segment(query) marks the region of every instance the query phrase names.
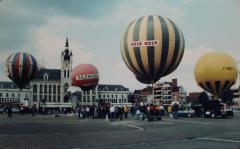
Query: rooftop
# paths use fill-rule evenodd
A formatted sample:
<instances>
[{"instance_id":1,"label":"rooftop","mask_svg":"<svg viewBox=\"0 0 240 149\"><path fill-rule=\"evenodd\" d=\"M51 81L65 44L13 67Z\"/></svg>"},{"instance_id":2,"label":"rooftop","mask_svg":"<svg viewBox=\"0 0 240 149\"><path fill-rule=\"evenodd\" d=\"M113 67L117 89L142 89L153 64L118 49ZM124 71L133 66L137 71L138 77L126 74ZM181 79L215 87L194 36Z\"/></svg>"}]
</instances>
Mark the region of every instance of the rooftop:
<instances>
[{"instance_id":1,"label":"rooftop","mask_svg":"<svg viewBox=\"0 0 240 149\"><path fill-rule=\"evenodd\" d=\"M99 84L98 86L98 90L101 91L129 91L129 89L124 87L123 85L111 85L103 84Z\"/></svg>"},{"instance_id":2,"label":"rooftop","mask_svg":"<svg viewBox=\"0 0 240 149\"><path fill-rule=\"evenodd\" d=\"M37 73L33 80L37 81L40 80L45 80L45 79L49 81L60 81L61 77L61 70L59 69L42 69L38 72Z\"/></svg>"}]
</instances>

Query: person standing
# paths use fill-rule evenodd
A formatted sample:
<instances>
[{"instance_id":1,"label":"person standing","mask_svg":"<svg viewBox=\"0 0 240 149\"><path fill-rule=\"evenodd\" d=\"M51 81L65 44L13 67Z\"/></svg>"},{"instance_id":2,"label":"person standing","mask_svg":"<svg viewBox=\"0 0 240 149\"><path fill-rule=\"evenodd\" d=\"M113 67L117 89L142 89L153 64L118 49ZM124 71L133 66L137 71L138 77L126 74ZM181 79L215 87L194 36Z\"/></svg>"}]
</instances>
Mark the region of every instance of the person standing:
<instances>
[{"instance_id":1,"label":"person standing","mask_svg":"<svg viewBox=\"0 0 240 149\"><path fill-rule=\"evenodd\" d=\"M12 117L12 106L10 105L8 105L7 109L8 113L8 117Z\"/></svg>"},{"instance_id":2,"label":"person standing","mask_svg":"<svg viewBox=\"0 0 240 149\"><path fill-rule=\"evenodd\" d=\"M167 109L167 111L170 117L172 118L173 117L172 112L172 106L170 104Z\"/></svg>"},{"instance_id":3,"label":"person standing","mask_svg":"<svg viewBox=\"0 0 240 149\"><path fill-rule=\"evenodd\" d=\"M121 121L122 121L124 110L123 106L119 108L119 116Z\"/></svg>"},{"instance_id":4,"label":"person standing","mask_svg":"<svg viewBox=\"0 0 240 149\"><path fill-rule=\"evenodd\" d=\"M78 115L78 118L81 119L81 115L80 117L81 113L81 109L79 105L76 110Z\"/></svg>"},{"instance_id":5,"label":"person standing","mask_svg":"<svg viewBox=\"0 0 240 149\"><path fill-rule=\"evenodd\" d=\"M85 119L86 115L86 107L84 105L81 109L81 111L83 119Z\"/></svg>"},{"instance_id":6,"label":"person standing","mask_svg":"<svg viewBox=\"0 0 240 149\"><path fill-rule=\"evenodd\" d=\"M138 107L136 111L136 119L139 120L141 113L139 107Z\"/></svg>"},{"instance_id":7,"label":"person standing","mask_svg":"<svg viewBox=\"0 0 240 149\"><path fill-rule=\"evenodd\" d=\"M31 110L32 114L33 117L35 114L35 105L33 105Z\"/></svg>"},{"instance_id":8,"label":"person standing","mask_svg":"<svg viewBox=\"0 0 240 149\"><path fill-rule=\"evenodd\" d=\"M124 108L125 119L129 118L128 117L128 107L126 105Z\"/></svg>"},{"instance_id":9,"label":"person standing","mask_svg":"<svg viewBox=\"0 0 240 149\"><path fill-rule=\"evenodd\" d=\"M89 106L86 106L86 112L88 119L90 115L90 110Z\"/></svg>"},{"instance_id":10,"label":"person standing","mask_svg":"<svg viewBox=\"0 0 240 149\"><path fill-rule=\"evenodd\" d=\"M115 121L115 109L113 105L110 107L110 110L111 122Z\"/></svg>"},{"instance_id":11,"label":"person standing","mask_svg":"<svg viewBox=\"0 0 240 149\"><path fill-rule=\"evenodd\" d=\"M173 106L174 119L178 119L178 113L179 107L177 103L176 102Z\"/></svg>"}]
</instances>

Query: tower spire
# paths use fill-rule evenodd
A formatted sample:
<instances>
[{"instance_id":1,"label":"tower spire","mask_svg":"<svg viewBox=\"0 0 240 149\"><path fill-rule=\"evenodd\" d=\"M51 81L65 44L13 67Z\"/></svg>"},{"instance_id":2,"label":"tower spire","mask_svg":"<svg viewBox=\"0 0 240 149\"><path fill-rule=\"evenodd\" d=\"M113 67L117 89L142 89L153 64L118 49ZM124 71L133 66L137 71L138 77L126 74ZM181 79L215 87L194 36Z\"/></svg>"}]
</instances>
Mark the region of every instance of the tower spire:
<instances>
[{"instance_id":1,"label":"tower spire","mask_svg":"<svg viewBox=\"0 0 240 149\"><path fill-rule=\"evenodd\" d=\"M67 37L65 45L65 47L69 47L68 38L69 37Z\"/></svg>"}]
</instances>

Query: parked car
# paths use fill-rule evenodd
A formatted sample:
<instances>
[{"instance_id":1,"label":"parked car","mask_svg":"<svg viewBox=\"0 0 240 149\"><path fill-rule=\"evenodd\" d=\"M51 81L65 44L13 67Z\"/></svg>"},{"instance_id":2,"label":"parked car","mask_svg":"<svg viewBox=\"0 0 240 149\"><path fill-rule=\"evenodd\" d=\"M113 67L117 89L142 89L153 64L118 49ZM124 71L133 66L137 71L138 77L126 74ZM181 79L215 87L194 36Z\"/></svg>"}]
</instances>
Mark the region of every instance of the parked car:
<instances>
[{"instance_id":1,"label":"parked car","mask_svg":"<svg viewBox=\"0 0 240 149\"><path fill-rule=\"evenodd\" d=\"M204 112L203 107L203 106L199 104L197 105L195 105L191 107L194 111L196 117L200 117L204 114L203 110Z\"/></svg>"},{"instance_id":2,"label":"parked car","mask_svg":"<svg viewBox=\"0 0 240 149\"><path fill-rule=\"evenodd\" d=\"M0 112L1 114L4 113L4 109L2 108L0 108Z\"/></svg>"},{"instance_id":3,"label":"parked car","mask_svg":"<svg viewBox=\"0 0 240 149\"><path fill-rule=\"evenodd\" d=\"M195 116L195 111L192 109L186 109L184 110L179 110L178 113L178 117L190 117L188 118L193 117Z\"/></svg>"},{"instance_id":4,"label":"parked car","mask_svg":"<svg viewBox=\"0 0 240 149\"><path fill-rule=\"evenodd\" d=\"M150 109L147 113L147 117L148 121L154 121L155 120L160 121L162 118L162 114L160 109L159 106L154 106L152 105L151 104Z\"/></svg>"},{"instance_id":5,"label":"parked car","mask_svg":"<svg viewBox=\"0 0 240 149\"><path fill-rule=\"evenodd\" d=\"M12 112L15 113L19 113L20 111L20 109L18 108L12 108Z\"/></svg>"}]
</instances>

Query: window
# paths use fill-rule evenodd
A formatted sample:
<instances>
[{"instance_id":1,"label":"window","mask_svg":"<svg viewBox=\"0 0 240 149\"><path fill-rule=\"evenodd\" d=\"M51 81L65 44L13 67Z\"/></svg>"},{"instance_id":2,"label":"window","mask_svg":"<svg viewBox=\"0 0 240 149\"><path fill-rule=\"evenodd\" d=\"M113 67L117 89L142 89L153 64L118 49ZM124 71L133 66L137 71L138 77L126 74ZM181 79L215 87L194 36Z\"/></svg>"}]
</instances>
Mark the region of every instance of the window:
<instances>
[{"instance_id":1,"label":"window","mask_svg":"<svg viewBox=\"0 0 240 149\"><path fill-rule=\"evenodd\" d=\"M50 93L49 95L49 99L48 99L50 103L52 101L52 97Z\"/></svg>"},{"instance_id":2,"label":"window","mask_svg":"<svg viewBox=\"0 0 240 149\"><path fill-rule=\"evenodd\" d=\"M35 83L33 86L33 93L37 93L37 85Z\"/></svg>"},{"instance_id":3,"label":"window","mask_svg":"<svg viewBox=\"0 0 240 149\"><path fill-rule=\"evenodd\" d=\"M56 95L53 95L53 102L56 102Z\"/></svg>"},{"instance_id":4,"label":"window","mask_svg":"<svg viewBox=\"0 0 240 149\"><path fill-rule=\"evenodd\" d=\"M68 83L65 83L64 86L64 93L66 93L69 86Z\"/></svg>"},{"instance_id":5,"label":"window","mask_svg":"<svg viewBox=\"0 0 240 149\"><path fill-rule=\"evenodd\" d=\"M0 93L0 97L2 97L2 93Z\"/></svg>"},{"instance_id":6,"label":"window","mask_svg":"<svg viewBox=\"0 0 240 149\"><path fill-rule=\"evenodd\" d=\"M49 85L49 93L52 93L52 87L53 86Z\"/></svg>"},{"instance_id":7,"label":"window","mask_svg":"<svg viewBox=\"0 0 240 149\"><path fill-rule=\"evenodd\" d=\"M37 101L37 95L33 95L33 101Z\"/></svg>"},{"instance_id":8,"label":"window","mask_svg":"<svg viewBox=\"0 0 240 149\"><path fill-rule=\"evenodd\" d=\"M101 98L101 95L99 93L99 98Z\"/></svg>"},{"instance_id":9,"label":"window","mask_svg":"<svg viewBox=\"0 0 240 149\"><path fill-rule=\"evenodd\" d=\"M64 78L66 78L66 70L64 70Z\"/></svg>"},{"instance_id":10,"label":"window","mask_svg":"<svg viewBox=\"0 0 240 149\"><path fill-rule=\"evenodd\" d=\"M8 93L6 93L6 97L8 97Z\"/></svg>"},{"instance_id":11,"label":"window","mask_svg":"<svg viewBox=\"0 0 240 149\"><path fill-rule=\"evenodd\" d=\"M112 97L113 99L113 94Z\"/></svg>"},{"instance_id":12,"label":"window","mask_svg":"<svg viewBox=\"0 0 240 149\"><path fill-rule=\"evenodd\" d=\"M14 93L12 93L12 97L14 97Z\"/></svg>"},{"instance_id":13,"label":"window","mask_svg":"<svg viewBox=\"0 0 240 149\"><path fill-rule=\"evenodd\" d=\"M43 93L42 86L42 84L40 84L40 93Z\"/></svg>"},{"instance_id":14,"label":"window","mask_svg":"<svg viewBox=\"0 0 240 149\"><path fill-rule=\"evenodd\" d=\"M60 93L60 85L57 86L58 90L59 95Z\"/></svg>"},{"instance_id":15,"label":"window","mask_svg":"<svg viewBox=\"0 0 240 149\"><path fill-rule=\"evenodd\" d=\"M47 95L44 95L44 100L47 101Z\"/></svg>"},{"instance_id":16,"label":"window","mask_svg":"<svg viewBox=\"0 0 240 149\"><path fill-rule=\"evenodd\" d=\"M48 80L48 74L46 72L43 77L45 79L43 80Z\"/></svg>"},{"instance_id":17,"label":"window","mask_svg":"<svg viewBox=\"0 0 240 149\"><path fill-rule=\"evenodd\" d=\"M67 76L69 79L69 69L67 72Z\"/></svg>"},{"instance_id":18,"label":"window","mask_svg":"<svg viewBox=\"0 0 240 149\"><path fill-rule=\"evenodd\" d=\"M47 85L45 83L44 88L44 93L47 93Z\"/></svg>"},{"instance_id":19,"label":"window","mask_svg":"<svg viewBox=\"0 0 240 149\"><path fill-rule=\"evenodd\" d=\"M90 102L90 97L88 95L87 102Z\"/></svg>"},{"instance_id":20,"label":"window","mask_svg":"<svg viewBox=\"0 0 240 149\"><path fill-rule=\"evenodd\" d=\"M42 97L42 95L40 95L39 98L41 102L45 102L44 101Z\"/></svg>"},{"instance_id":21,"label":"window","mask_svg":"<svg viewBox=\"0 0 240 149\"><path fill-rule=\"evenodd\" d=\"M60 101L60 95L58 95L58 99L57 99L59 103Z\"/></svg>"},{"instance_id":22,"label":"window","mask_svg":"<svg viewBox=\"0 0 240 149\"><path fill-rule=\"evenodd\" d=\"M83 102L86 102L86 96L83 96Z\"/></svg>"},{"instance_id":23,"label":"window","mask_svg":"<svg viewBox=\"0 0 240 149\"><path fill-rule=\"evenodd\" d=\"M56 93L56 85L53 85L53 93Z\"/></svg>"},{"instance_id":24,"label":"window","mask_svg":"<svg viewBox=\"0 0 240 149\"><path fill-rule=\"evenodd\" d=\"M114 96L117 98L117 95Z\"/></svg>"}]
</instances>

